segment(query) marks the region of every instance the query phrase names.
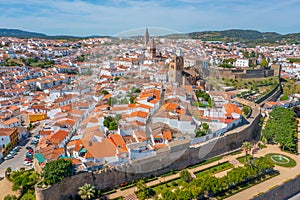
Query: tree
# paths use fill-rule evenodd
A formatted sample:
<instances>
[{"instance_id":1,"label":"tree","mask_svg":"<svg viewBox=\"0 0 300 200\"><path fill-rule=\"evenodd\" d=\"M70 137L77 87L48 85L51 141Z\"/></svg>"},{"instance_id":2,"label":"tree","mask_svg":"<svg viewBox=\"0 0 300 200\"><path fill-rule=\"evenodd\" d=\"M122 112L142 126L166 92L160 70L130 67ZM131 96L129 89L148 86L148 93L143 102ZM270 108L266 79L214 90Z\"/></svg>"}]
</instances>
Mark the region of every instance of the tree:
<instances>
[{"instance_id":1,"label":"tree","mask_svg":"<svg viewBox=\"0 0 300 200\"><path fill-rule=\"evenodd\" d=\"M102 90L101 93L104 95L106 95L110 93L106 90Z\"/></svg>"},{"instance_id":2,"label":"tree","mask_svg":"<svg viewBox=\"0 0 300 200\"><path fill-rule=\"evenodd\" d=\"M114 80L116 82L121 78L119 77L115 77Z\"/></svg>"},{"instance_id":3,"label":"tree","mask_svg":"<svg viewBox=\"0 0 300 200\"><path fill-rule=\"evenodd\" d=\"M201 126L202 127L195 130L196 136L197 137L201 137L207 135L209 131L209 125L207 123L203 122Z\"/></svg>"},{"instance_id":4,"label":"tree","mask_svg":"<svg viewBox=\"0 0 300 200\"><path fill-rule=\"evenodd\" d=\"M262 68L266 68L268 65L268 63L266 59L264 58L263 58L260 64Z\"/></svg>"},{"instance_id":5,"label":"tree","mask_svg":"<svg viewBox=\"0 0 300 200\"><path fill-rule=\"evenodd\" d=\"M202 129L196 129L195 132L196 136L195 134L195 137L201 137L207 135L207 132Z\"/></svg>"},{"instance_id":6,"label":"tree","mask_svg":"<svg viewBox=\"0 0 300 200\"><path fill-rule=\"evenodd\" d=\"M130 102L125 98L123 99L121 99L120 104L128 104Z\"/></svg>"},{"instance_id":7,"label":"tree","mask_svg":"<svg viewBox=\"0 0 300 200\"><path fill-rule=\"evenodd\" d=\"M95 195L95 191L94 186L91 185L86 183L87 184L82 185L84 186L79 187L78 196L79 194L81 198L85 200L92 199Z\"/></svg>"},{"instance_id":8,"label":"tree","mask_svg":"<svg viewBox=\"0 0 300 200\"><path fill-rule=\"evenodd\" d=\"M279 143L282 149L285 150L296 153L297 151L297 122L294 110L281 107L275 107L271 113L270 114L269 120L268 120L264 129L262 132L262 137L264 137L268 143L272 142L276 141L275 142Z\"/></svg>"},{"instance_id":9,"label":"tree","mask_svg":"<svg viewBox=\"0 0 300 200\"><path fill-rule=\"evenodd\" d=\"M256 56L255 50L254 52L252 49L250 56L251 58L255 58Z\"/></svg>"},{"instance_id":10,"label":"tree","mask_svg":"<svg viewBox=\"0 0 300 200\"><path fill-rule=\"evenodd\" d=\"M286 94L285 94L281 96L280 99L280 100L285 101L283 100L288 100L289 98L290 97Z\"/></svg>"},{"instance_id":11,"label":"tree","mask_svg":"<svg viewBox=\"0 0 300 200\"><path fill-rule=\"evenodd\" d=\"M51 161L46 163L45 167L43 169L42 174L41 174L44 179L44 182L49 185L60 182L66 177L71 175L72 164L71 160L62 159L58 159L58 160Z\"/></svg>"},{"instance_id":12,"label":"tree","mask_svg":"<svg viewBox=\"0 0 300 200\"><path fill-rule=\"evenodd\" d=\"M13 171L10 176L10 179L12 182L13 183L12 190L15 191L19 190L21 193L22 194L26 193L29 190L34 191L34 185L38 182L39 178L39 175L32 170L25 171L25 170L26 169L22 168L17 171Z\"/></svg>"},{"instance_id":13,"label":"tree","mask_svg":"<svg viewBox=\"0 0 300 200\"><path fill-rule=\"evenodd\" d=\"M103 125L110 130L117 130L118 128L118 120L121 119L122 116L120 115L116 115L116 117L114 118L111 116L105 117L104 122L103 120Z\"/></svg>"},{"instance_id":14,"label":"tree","mask_svg":"<svg viewBox=\"0 0 300 200\"><path fill-rule=\"evenodd\" d=\"M209 128L209 125L207 123L203 122L202 125L203 130L207 130L208 132Z\"/></svg>"},{"instance_id":15,"label":"tree","mask_svg":"<svg viewBox=\"0 0 300 200\"><path fill-rule=\"evenodd\" d=\"M245 106L245 104L242 109L242 112L247 116L250 112L251 110L249 106Z\"/></svg>"},{"instance_id":16,"label":"tree","mask_svg":"<svg viewBox=\"0 0 300 200\"><path fill-rule=\"evenodd\" d=\"M176 200L177 198L176 194L169 190L166 190L162 192L162 196L161 194L163 200Z\"/></svg>"},{"instance_id":17,"label":"tree","mask_svg":"<svg viewBox=\"0 0 300 200\"><path fill-rule=\"evenodd\" d=\"M8 167L5 172L5 177L9 178L10 175L12 171L11 167Z\"/></svg>"},{"instance_id":18,"label":"tree","mask_svg":"<svg viewBox=\"0 0 300 200\"><path fill-rule=\"evenodd\" d=\"M137 188L137 192L136 192L138 199L144 200L144 199L148 198L147 187L145 181L142 179L141 179L137 182L136 186Z\"/></svg>"},{"instance_id":19,"label":"tree","mask_svg":"<svg viewBox=\"0 0 300 200\"><path fill-rule=\"evenodd\" d=\"M130 96L130 99L129 100L131 104L135 104L136 103L135 98L134 96Z\"/></svg>"},{"instance_id":20,"label":"tree","mask_svg":"<svg viewBox=\"0 0 300 200\"><path fill-rule=\"evenodd\" d=\"M116 120L112 120L114 121L110 122L109 126L109 130L117 130L118 128L118 122Z\"/></svg>"},{"instance_id":21,"label":"tree","mask_svg":"<svg viewBox=\"0 0 300 200\"><path fill-rule=\"evenodd\" d=\"M6 195L4 198L4 200L17 200L18 198L14 195Z\"/></svg>"},{"instance_id":22,"label":"tree","mask_svg":"<svg viewBox=\"0 0 300 200\"><path fill-rule=\"evenodd\" d=\"M242 148L245 152L247 156L248 155L252 147L251 143L247 141L242 144Z\"/></svg>"},{"instance_id":23,"label":"tree","mask_svg":"<svg viewBox=\"0 0 300 200\"><path fill-rule=\"evenodd\" d=\"M114 97L110 97L107 101L108 105L111 106L117 104L117 99Z\"/></svg>"},{"instance_id":24,"label":"tree","mask_svg":"<svg viewBox=\"0 0 300 200\"><path fill-rule=\"evenodd\" d=\"M140 93L141 92L140 88L138 88L132 87L131 92L134 93Z\"/></svg>"},{"instance_id":25,"label":"tree","mask_svg":"<svg viewBox=\"0 0 300 200\"><path fill-rule=\"evenodd\" d=\"M179 174L181 179L186 182L189 183L192 179L190 172L186 169L182 169L184 170L181 170L180 174Z\"/></svg>"}]
</instances>

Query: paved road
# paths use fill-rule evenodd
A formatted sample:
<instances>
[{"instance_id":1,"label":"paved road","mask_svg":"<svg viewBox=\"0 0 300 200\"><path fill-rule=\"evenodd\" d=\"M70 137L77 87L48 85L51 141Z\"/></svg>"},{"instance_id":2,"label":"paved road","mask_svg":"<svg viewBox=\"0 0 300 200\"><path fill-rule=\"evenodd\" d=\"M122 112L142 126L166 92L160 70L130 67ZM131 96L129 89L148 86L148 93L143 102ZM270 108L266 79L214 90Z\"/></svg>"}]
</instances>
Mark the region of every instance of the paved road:
<instances>
[{"instance_id":1,"label":"paved road","mask_svg":"<svg viewBox=\"0 0 300 200\"><path fill-rule=\"evenodd\" d=\"M0 177L4 177L6 169L11 166L12 170L16 170L22 167L25 167L25 169L29 169L32 167L28 167L24 165L23 164L27 150L26 151L26 146L30 146L30 143L32 139L32 137L31 137L20 142L19 146L21 146L21 148L19 152L11 159L9 160L5 160L1 163L0 164ZM31 131L34 134L32 135L36 135L43 126L45 124L41 123L38 127Z\"/></svg>"}]
</instances>

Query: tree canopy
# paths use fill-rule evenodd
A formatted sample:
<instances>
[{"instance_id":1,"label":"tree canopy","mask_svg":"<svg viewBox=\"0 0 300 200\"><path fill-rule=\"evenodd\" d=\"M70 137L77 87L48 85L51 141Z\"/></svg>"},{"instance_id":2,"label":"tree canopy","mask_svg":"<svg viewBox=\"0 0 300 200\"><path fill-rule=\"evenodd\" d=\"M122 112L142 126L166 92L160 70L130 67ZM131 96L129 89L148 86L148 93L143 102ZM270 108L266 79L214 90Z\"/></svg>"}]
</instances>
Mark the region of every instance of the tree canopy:
<instances>
[{"instance_id":1,"label":"tree canopy","mask_svg":"<svg viewBox=\"0 0 300 200\"><path fill-rule=\"evenodd\" d=\"M192 179L191 175L187 169L183 169L182 171L181 169L180 175L181 179L186 182L190 182Z\"/></svg>"},{"instance_id":2,"label":"tree canopy","mask_svg":"<svg viewBox=\"0 0 300 200\"><path fill-rule=\"evenodd\" d=\"M248 155L252 147L252 144L249 142L247 141L243 143L241 148L245 151L246 155Z\"/></svg>"},{"instance_id":3,"label":"tree canopy","mask_svg":"<svg viewBox=\"0 0 300 200\"><path fill-rule=\"evenodd\" d=\"M143 200L149 198L153 195L154 195L154 191L150 188L147 188L145 181L146 180L140 179L137 183L136 185L137 189L136 194L138 198L138 199Z\"/></svg>"},{"instance_id":4,"label":"tree canopy","mask_svg":"<svg viewBox=\"0 0 300 200\"><path fill-rule=\"evenodd\" d=\"M251 110L250 106L243 105L242 110L243 113L247 116L249 114Z\"/></svg>"},{"instance_id":5,"label":"tree canopy","mask_svg":"<svg viewBox=\"0 0 300 200\"><path fill-rule=\"evenodd\" d=\"M38 182L39 178L39 175L32 170L26 171L23 169L21 169L17 171L13 171L10 176L10 179L13 183L12 190L15 191L19 190L21 193L22 194L28 190L30 190L28 189L34 190L34 185Z\"/></svg>"},{"instance_id":6,"label":"tree canopy","mask_svg":"<svg viewBox=\"0 0 300 200\"><path fill-rule=\"evenodd\" d=\"M115 97L110 97L107 101L108 105L111 106L117 104L118 101L117 100Z\"/></svg>"},{"instance_id":7,"label":"tree canopy","mask_svg":"<svg viewBox=\"0 0 300 200\"><path fill-rule=\"evenodd\" d=\"M293 109L291 109L280 107L275 107L273 111L270 113L270 117L266 124L265 128L262 132L262 137L269 143L273 142L273 141L278 143L280 144L282 149L285 150L297 153L297 123Z\"/></svg>"},{"instance_id":8,"label":"tree canopy","mask_svg":"<svg viewBox=\"0 0 300 200\"><path fill-rule=\"evenodd\" d=\"M105 118L103 122L103 125L110 130L117 130L118 128L118 119L119 121L122 117L121 115L117 115L114 117L110 116L106 117Z\"/></svg>"},{"instance_id":9,"label":"tree canopy","mask_svg":"<svg viewBox=\"0 0 300 200\"><path fill-rule=\"evenodd\" d=\"M71 160L62 159L58 159L58 160L51 161L46 163L45 167L43 169L42 174L41 174L44 179L44 183L48 184L49 185L60 182L66 177L71 176L72 164Z\"/></svg>"},{"instance_id":10,"label":"tree canopy","mask_svg":"<svg viewBox=\"0 0 300 200\"><path fill-rule=\"evenodd\" d=\"M200 98L200 102L196 102L199 104L197 105L201 107L205 107L207 106L211 107L213 106L213 102L209 94L206 92L200 90L196 90L198 91L195 91L195 95L196 95L199 100ZM204 104L204 102L207 102L208 105Z\"/></svg>"},{"instance_id":11,"label":"tree canopy","mask_svg":"<svg viewBox=\"0 0 300 200\"><path fill-rule=\"evenodd\" d=\"M79 194L81 198L85 200L92 199L95 195L95 190L94 186L91 185L86 183L87 184L82 185L84 186L79 187L78 196Z\"/></svg>"},{"instance_id":12,"label":"tree canopy","mask_svg":"<svg viewBox=\"0 0 300 200\"><path fill-rule=\"evenodd\" d=\"M106 95L110 93L106 90L102 90L101 93L104 95Z\"/></svg>"},{"instance_id":13,"label":"tree canopy","mask_svg":"<svg viewBox=\"0 0 300 200\"><path fill-rule=\"evenodd\" d=\"M209 125L207 123L203 122L201 128L196 129L195 131L196 137L201 137L207 135L209 131Z\"/></svg>"},{"instance_id":14,"label":"tree canopy","mask_svg":"<svg viewBox=\"0 0 300 200\"><path fill-rule=\"evenodd\" d=\"M268 66L268 63L266 59L265 58L263 59L262 60L260 64L262 68L264 68Z\"/></svg>"}]
</instances>

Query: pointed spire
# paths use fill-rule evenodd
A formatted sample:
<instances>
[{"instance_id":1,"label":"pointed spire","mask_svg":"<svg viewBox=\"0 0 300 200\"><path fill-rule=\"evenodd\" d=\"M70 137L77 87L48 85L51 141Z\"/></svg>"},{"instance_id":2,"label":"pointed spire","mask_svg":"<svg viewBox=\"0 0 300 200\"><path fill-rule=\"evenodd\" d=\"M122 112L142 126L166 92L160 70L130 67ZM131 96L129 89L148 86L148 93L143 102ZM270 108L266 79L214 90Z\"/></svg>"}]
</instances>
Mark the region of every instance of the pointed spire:
<instances>
[{"instance_id":1,"label":"pointed spire","mask_svg":"<svg viewBox=\"0 0 300 200\"><path fill-rule=\"evenodd\" d=\"M145 46L148 46L149 42L149 36L148 27L146 27L145 38L144 37L145 42Z\"/></svg>"}]
</instances>

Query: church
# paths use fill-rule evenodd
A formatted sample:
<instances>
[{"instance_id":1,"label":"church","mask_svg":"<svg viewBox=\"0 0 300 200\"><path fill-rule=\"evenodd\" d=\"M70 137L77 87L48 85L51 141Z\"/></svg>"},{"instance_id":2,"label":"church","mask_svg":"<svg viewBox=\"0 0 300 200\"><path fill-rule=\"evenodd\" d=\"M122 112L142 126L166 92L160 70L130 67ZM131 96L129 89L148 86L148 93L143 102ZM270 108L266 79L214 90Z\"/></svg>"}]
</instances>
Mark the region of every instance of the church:
<instances>
[{"instance_id":1,"label":"church","mask_svg":"<svg viewBox=\"0 0 300 200\"><path fill-rule=\"evenodd\" d=\"M192 85L196 85L197 82L200 78L199 74L195 71L194 67L184 67L184 59L179 50L177 50L169 64L168 77L168 82L171 83L179 85L177 86ZM147 49L148 49L149 57L153 62L159 62L164 61L167 59L160 54L162 53L157 53L156 43L154 37L150 42L150 35L147 27L146 30L144 38L144 44Z\"/></svg>"},{"instance_id":2,"label":"church","mask_svg":"<svg viewBox=\"0 0 300 200\"><path fill-rule=\"evenodd\" d=\"M158 62L165 61L166 59L166 58L162 56L160 52L157 52L157 50L155 40L153 37L151 41L150 40L150 35L148 29L147 27L146 30L144 38L144 43L145 47L148 51L149 55L149 58L154 62Z\"/></svg>"}]
</instances>

